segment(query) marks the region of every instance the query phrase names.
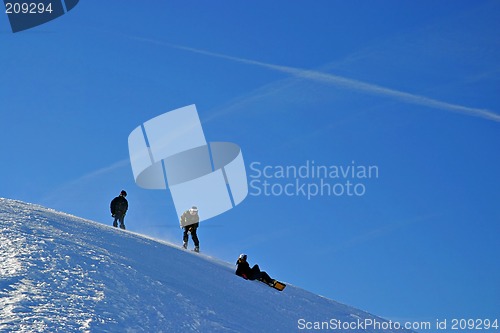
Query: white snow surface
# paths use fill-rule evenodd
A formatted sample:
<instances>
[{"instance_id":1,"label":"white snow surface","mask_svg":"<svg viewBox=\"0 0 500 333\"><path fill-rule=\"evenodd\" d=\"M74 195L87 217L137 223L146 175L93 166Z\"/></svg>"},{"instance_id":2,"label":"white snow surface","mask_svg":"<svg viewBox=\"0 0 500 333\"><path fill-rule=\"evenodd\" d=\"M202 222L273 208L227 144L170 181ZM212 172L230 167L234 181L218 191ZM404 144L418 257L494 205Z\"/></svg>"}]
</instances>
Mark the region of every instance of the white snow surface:
<instances>
[{"instance_id":1,"label":"white snow surface","mask_svg":"<svg viewBox=\"0 0 500 333\"><path fill-rule=\"evenodd\" d=\"M300 329L299 323L311 325L333 319L351 323L367 318L383 322L380 318L290 285L281 293L259 282L245 280L235 275L233 263L227 263L205 255L183 250L177 246L134 233L118 229L35 205L13 200L0 198L0 332L253 332L281 332L332 331ZM366 327L352 332L376 332L383 331Z\"/></svg>"}]
</instances>

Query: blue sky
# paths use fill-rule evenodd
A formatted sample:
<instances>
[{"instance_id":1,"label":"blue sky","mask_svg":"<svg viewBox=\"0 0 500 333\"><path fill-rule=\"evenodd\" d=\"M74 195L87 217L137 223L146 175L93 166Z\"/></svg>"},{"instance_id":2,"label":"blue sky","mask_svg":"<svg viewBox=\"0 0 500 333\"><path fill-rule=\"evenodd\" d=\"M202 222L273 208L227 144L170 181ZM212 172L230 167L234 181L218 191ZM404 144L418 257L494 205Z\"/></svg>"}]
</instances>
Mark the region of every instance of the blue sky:
<instances>
[{"instance_id":1,"label":"blue sky","mask_svg":"<svg viewBox=\"0 0 500 333\"><path fill-rule=\"evenodd\" d=\"M84 1L67 14L47 24L13 35L5 15L0 15L1 54L0 101L2 155L0 196L36 203L111 225L108 203L123 188L129 192L130 211L126 219L127 229L180 243L181 233L169 191L143 190L135 185L128 157L127 137L135 127L162 113L191 104L197 105L207 141L232 141L241 147L249 178L256 175L249 165L297 167L310 163L327 166L377 166L378 177L352 180L365 188L363 196L316 196L310 199L301 195L249 195L241 205L200 225L201 251L231 262L242 252L275 277L328 297L391 319L432 320L444 318L479 318L500 316L500 254L498 242L500 215L500 98L500 48L498 42L500 4L496 1L399 2L283 1L224 2ZM269 179L278 188L297 179ZM330 183L345 183L346 179L326 179ZM319 179L301 179L308 184Z\"/></svg>"}]
</instances>

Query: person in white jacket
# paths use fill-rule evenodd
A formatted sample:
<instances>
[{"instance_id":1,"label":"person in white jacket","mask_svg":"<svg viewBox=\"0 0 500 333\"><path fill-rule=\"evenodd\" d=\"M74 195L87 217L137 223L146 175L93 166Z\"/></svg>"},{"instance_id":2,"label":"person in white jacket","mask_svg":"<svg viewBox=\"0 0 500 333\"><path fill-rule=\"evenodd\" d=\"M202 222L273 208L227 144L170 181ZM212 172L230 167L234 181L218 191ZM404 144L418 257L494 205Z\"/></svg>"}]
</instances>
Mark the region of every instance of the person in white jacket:
<instances>
[{"instance_id":1,"label":"person in white jacket","mask_svg":"<svg viewBox=\"0 0 500 333\"><path fill-rule=\"evenodd\" d=\"M184 230L183 237L183 248L187 250L188 242L188 233L190 233L195 246L194 251L199 253L199 240L197 234L197 229L199 225L199 220L198 209L196 206L192 206L189 210L185 211L182 215L180 221L181 228L185 229Z\"/></svg>"}]
</instances>

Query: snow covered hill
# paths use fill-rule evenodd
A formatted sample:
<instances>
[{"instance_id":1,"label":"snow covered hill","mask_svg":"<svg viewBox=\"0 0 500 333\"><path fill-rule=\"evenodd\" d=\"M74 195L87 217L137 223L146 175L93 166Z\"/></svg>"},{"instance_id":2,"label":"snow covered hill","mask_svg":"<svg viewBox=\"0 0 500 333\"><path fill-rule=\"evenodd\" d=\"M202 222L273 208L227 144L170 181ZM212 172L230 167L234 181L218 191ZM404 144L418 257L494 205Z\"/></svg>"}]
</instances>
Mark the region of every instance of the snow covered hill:
<instances>
[{"instance_id":1,"label":"snow covered hill","mask_svg":"<svg viewBox=\"0 0 500 333\"><path fill-rule=\"evenodd\" d=\"M380 318L289 285L282 293L261 283L244 280L234 275L234 266L203 255L183 250L173 245L34 205L7 199L0 199L0 332L249 332L294 332L317 331L320 324L325 331L333 331L334 325L351 325L353 332L389 332L397 330L383 330L389 323Z\"/></svg>"}]
</instances>

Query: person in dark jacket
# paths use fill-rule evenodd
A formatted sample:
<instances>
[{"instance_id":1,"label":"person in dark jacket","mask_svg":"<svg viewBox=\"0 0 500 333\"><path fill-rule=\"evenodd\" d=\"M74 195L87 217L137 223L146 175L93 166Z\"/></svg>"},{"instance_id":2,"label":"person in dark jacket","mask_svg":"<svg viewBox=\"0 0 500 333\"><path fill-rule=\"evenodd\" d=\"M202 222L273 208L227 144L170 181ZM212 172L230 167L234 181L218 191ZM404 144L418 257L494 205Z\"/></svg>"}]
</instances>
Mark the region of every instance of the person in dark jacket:
<instances>
[{"instance_id":1,"label":"person in dark jacket","mask_svg":"<svg viewBox=\"0 0 500 333\"><path fill-rule=\"evenodd\" d=\"M199 240L197 234L197 229L199 225L199 220L198 209L196 206L192 206L191 208L183 213L180 220L180 224L184 231L183 234L183 248L187 250L188 242L188 233L190 233L195 246L194 251L199 253Z\"/></svg>"},{"instance_id":2,"label":"person in dark jacket","mask_svg":"<svg viewBox=\"0 0 500 333\"><path fill-rule=\"evenodd\" d=\"M111 213L114 218L113 226L118 228L118 222L120 223L120 227L121 229L125 229L124 220L126 213L128 209L128 202L126 198L127 194L125 190L122 190L119 196L115 197L111 202L110 207Z\"/></svg>"},{"instance_id":3,"label":"person in dark jacket","mask_svg":"<svg viewBox=\"0 0 500 333\"><path fill-rule=\"evenodd\" d=\"M270 277L265 271L261 271L257 264L251 268L247 260L247 254L241 254L238 259L236 263L237 267L235 273L237 275L245 279L252 280L258 280L263 282L269 285L274 285L275 280Z\"/></svg>"}]
</instances>

